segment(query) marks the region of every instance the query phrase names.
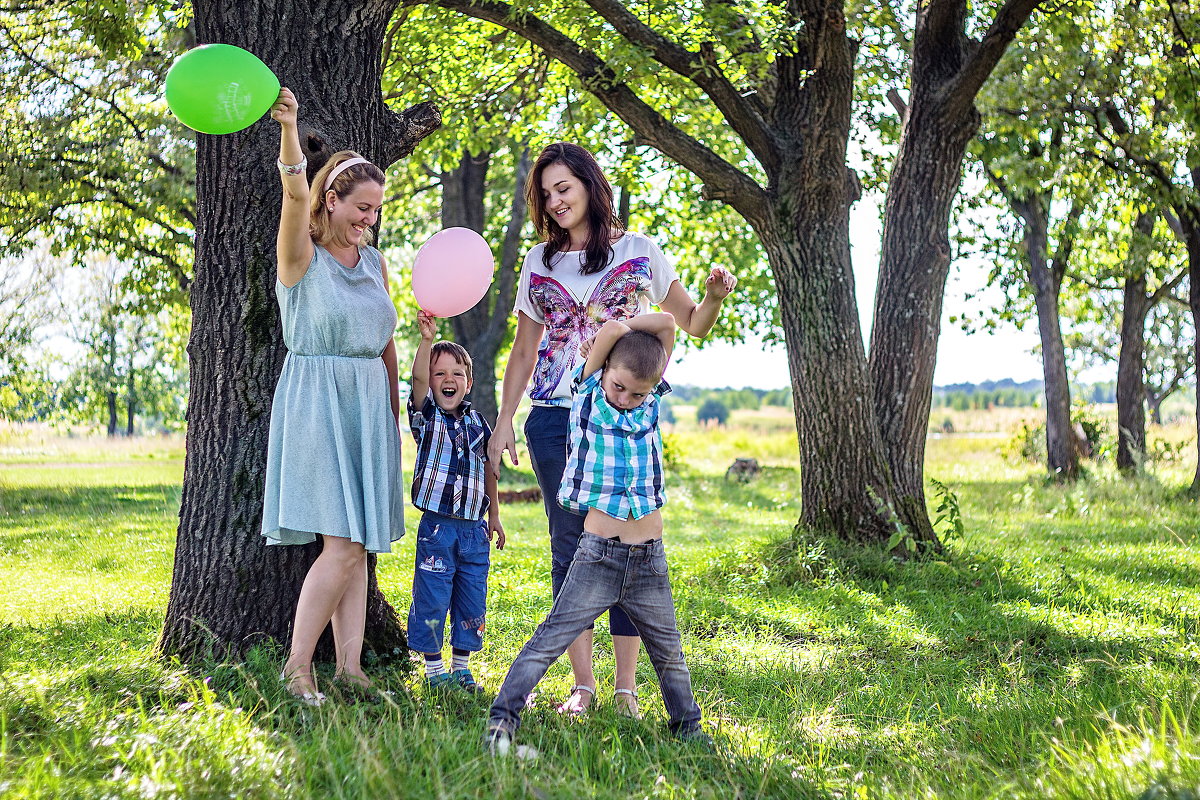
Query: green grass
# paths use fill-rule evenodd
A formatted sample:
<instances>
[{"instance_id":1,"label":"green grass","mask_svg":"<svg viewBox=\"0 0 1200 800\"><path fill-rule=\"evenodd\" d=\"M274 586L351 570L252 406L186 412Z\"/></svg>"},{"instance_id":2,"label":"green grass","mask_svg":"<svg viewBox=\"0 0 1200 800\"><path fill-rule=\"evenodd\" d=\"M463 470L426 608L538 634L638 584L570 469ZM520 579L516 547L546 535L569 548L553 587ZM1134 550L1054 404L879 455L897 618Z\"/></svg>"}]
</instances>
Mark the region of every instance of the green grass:
<instances>
[{"instance_id":1,"label":"green grass","mask_svg":"<svg viewBox=\"0 0 1200 800\"><path fill-rule=\"evenodd\" d=\"M644 656L638 670L646 721L623 720L610 708L612 659L607 635L599 635L599 710L580 721L565 720L551 710L572 682L564 659L551 670L519 735L542 752L530 765L484 758L479 747L487 701L428 696L391 671L378 676L397 693L380 705L341 699L316 711L288 701L277 682L278 652L258 651L243 664L213 664L190 672L152 655L168 592L182 465L179 447L108 450L94 443L0 444L0 797L464 797L1179 798L1200 796L1200 529L1195 504L1182 497L1195 461L1164 467L1137 481L1121 480L1102 464L1071 488L1046 484L1035 465L1006 463L996 454L1004 434L931 440L927 474L949 485L958 497L966 528L943 559L905 563L876 552L791 533L800 494L789 418L748 414L733 430L701 431L681 421L674 434L682 466L671 477L667 525L679 619L700 705L719 745L715 753L674 743L668 736L652 670ZM511 545L494 559L487 642L474 667L483 684L494 692L513 657L548 608L548 553L540 504L503 509ZM412 567L412 536L380 562L380 585L398 607L406 607ZM727 484L722 472L734 456L754 456L767 466L757 481ZM516 472L514 485L530 484L528 472Z\"/></svg>"}]
</instances>

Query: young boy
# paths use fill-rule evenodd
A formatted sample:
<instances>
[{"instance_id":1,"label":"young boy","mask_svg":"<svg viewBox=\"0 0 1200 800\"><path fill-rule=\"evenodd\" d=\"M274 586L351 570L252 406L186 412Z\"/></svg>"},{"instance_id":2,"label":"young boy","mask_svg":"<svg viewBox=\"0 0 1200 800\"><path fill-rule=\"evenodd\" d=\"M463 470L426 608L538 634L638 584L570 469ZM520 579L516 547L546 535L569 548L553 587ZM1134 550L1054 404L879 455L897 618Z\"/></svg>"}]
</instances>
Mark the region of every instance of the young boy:
<instances>
[{"instance_id":1,"label":"young boy","mask_svg":"<svg viewBox=\"0 0 1200 800\"><path fill-rule=\"evenodd\" d=\"M513 662L490 712L486 745L492 753L507 754L527 697L551 665L600 613L615 604L625 610L638 630L657 673L672 732L680 739L710 741L700 728L700 712L692 693L690 677L681 649L662 538L663 490L658 398L670 389L661 378L674 342L675 321L669 313L658 313L605 323L593 338L585 362L575 376L567 465L557 500L565 508L586 514L583 533L566 578L550 612Z\"/></svg>"},{"instance_id":2,"label":"young boy","mask_svg":"<svg viewBox=\"0 0 1200 800\"><path fill-rule=\"evenodd\" d=\"M421 341L414 358L408 410L411 430L417 445L412 492L413 505L424 512L418 529L412 603L408 617L408 646L424 655L426 685L432 688L450 688L481 692L468 666L469 653L480 650L485 626L486 587L490 561L489 543L495 534L498 549L504 549L505 534L499 519L495 477L485 465L490 427L465 399L472 387L472 366L469 354L458 344L445 341L433 342L437 329L433 317L421 311L417 318ZM452 666L447 670L442 661L443 629L449 611L451 623Z\"/></svg>"}]
</instances>

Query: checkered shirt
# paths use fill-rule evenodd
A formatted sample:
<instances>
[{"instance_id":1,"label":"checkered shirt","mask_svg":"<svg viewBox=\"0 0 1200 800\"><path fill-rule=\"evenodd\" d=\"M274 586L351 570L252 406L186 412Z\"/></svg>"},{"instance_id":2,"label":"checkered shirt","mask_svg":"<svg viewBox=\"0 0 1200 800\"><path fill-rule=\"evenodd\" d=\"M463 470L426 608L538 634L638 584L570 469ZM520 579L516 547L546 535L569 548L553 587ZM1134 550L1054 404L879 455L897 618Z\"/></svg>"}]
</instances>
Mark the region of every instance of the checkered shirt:
<instances>
[{"instance_id":1,"label":"checkered shirt","mask_svg":"<svg viewBox=\"0 0 1200 800\"><path fill-rule=\"evenodd\" d=\"M456 419L437 406L430 391L418 411L411 395L408 404L410 429L418 446L412 488L412 503L419 509L461 519L476 520L482 519L489 507L485 481L487 446L491 431L485 420L464 401L461 406L462 416Z\"/></svg>"},{"instance_id":2,"label":"checkered shirt","mask_svg":"<svg viewBox=\"0 0 1200 800\"><path fill-rule=\"evenodd\" d=\"M622 412L610 405L606 399L601 384L602 369L582 378L582 364L576 371L573 387L574 394L569 423L570 436L567 462L557 499L563 508L580 513L595 508L617 519L640 519L664 504L661 436L659 432L659 398L671 390L666 381L661 381L644 403L636 408Z\"/></svg>"}]
</instances>

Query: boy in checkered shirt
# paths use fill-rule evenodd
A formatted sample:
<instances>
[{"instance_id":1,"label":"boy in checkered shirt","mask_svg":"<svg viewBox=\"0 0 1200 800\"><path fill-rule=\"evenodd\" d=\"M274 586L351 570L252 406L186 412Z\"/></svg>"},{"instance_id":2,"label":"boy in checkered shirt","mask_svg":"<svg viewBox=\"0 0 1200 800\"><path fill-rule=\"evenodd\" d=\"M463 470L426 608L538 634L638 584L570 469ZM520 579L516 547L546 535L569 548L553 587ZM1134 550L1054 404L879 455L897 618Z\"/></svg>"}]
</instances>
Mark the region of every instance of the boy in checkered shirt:
<instances>
[{"instance_id":1,"label":"boy in checkered shirt","mask_svg":"<svg viewBox=\"0 0 1200 800\"><path fill-rule=\"evenodd\" d=\"M498 549L504 549L505 534L499 519L495 475L485 464L490 427L465 398L472 388L472 364L469 354L458 344L446 341L433 342L437 330L434 318L422 311L417 318L421 339L412 367L412 391L408 404L410 427L417 445L412 492L413 505L424 512L418 529L412 603L408 617L408 647L424 654L427 687L481 692L468 666L470 653L481 649L485 622L487 578L490 565L490 542L495 534ZM443 632L448 612L451 620L452 667L447 671L442 660Z\"/></svg>"},{"instance_id":2,"label":"boy in checkered shirt","mask_svg":"<svg viewBox=\"0 0 1200 800\"><path fill-rule=\"evenodd\" d=\"M637 627L659 679L671 731L682 740L711 741L700 729L701 713L693 697L690 674L683 658L662 539L663 525L659 509L663 504L661 439L658 428L660 396L671 390L662 377L674 342L675 322L668 312L606 322L591 341L586 360L575 376L567 465L557 499L564 508L586 514L583 533L566 578L550 612L513 662L490 712L487 744L492 753L507 754L527 697L552 664L601 612L616 604L622 608ZM528 755L528 748L518 748L518 755Z\"/></svg>"}]
</instances>

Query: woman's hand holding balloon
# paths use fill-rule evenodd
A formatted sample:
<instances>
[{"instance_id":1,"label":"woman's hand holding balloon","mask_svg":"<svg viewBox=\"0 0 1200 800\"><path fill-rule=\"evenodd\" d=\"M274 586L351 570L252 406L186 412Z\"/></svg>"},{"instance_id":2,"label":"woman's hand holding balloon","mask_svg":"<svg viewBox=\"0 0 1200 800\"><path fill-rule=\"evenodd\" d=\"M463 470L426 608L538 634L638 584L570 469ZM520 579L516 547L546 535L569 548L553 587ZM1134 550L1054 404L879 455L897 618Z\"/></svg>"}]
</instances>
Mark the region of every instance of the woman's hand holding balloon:
<instances>
[{"instance_id":1,"label":"woman's hand holding balloon","mask_svg":"<svg viewBox=\"0 0 1200 800\"><path fill-rule=\"evenodd\" d=\"M271 117L284 126L295 126L297 122L298 101L292 91L286 87L282 87L276 100L271 109Z\"/></svg>"}]
</instances>

